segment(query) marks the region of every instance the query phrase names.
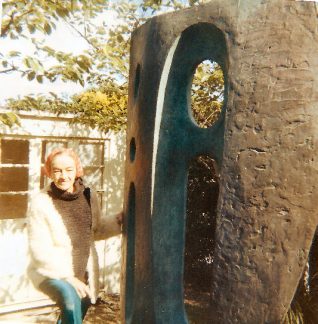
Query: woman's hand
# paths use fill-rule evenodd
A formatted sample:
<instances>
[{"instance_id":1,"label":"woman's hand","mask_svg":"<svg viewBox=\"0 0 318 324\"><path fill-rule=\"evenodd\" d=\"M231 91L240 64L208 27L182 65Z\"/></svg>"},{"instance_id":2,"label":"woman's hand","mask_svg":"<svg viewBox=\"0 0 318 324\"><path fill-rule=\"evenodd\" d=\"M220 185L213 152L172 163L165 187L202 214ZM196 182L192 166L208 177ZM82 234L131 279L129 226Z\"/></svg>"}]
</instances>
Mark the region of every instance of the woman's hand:
<instances>
[{"instance_id":1,"label":"woman's hand","mask_svg":"<svg viewBox=\"0 0 318 324\"><path fill-rule=\"evenodd\" d=\"M72 278L68 278L65 280L73 286L80 297L81 298L87 297L85 296L91 297L91 295L89 287L80 280L79 279L75 277L70 277Z\"/></svg>"},{"instance_id":2,"label":"woman's hand","mask_svg":"<svg viewBox=\"0 0 318 324\"><path fill-rule=\"evenodd\" d=\"M116 218L117 224L121 226L123 224L124 212L122 211L116 215Z\"/></svg>"}]
</instances>

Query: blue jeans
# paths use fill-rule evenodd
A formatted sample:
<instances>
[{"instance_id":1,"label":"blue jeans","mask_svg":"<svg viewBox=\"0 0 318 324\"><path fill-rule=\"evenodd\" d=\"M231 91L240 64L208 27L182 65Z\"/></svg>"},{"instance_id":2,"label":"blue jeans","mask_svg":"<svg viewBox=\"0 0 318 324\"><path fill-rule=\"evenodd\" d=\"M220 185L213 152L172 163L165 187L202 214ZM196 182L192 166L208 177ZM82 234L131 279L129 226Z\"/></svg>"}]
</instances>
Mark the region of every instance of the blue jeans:
<instances>
[{"instance_id":1,"label":"blue jeans","mask_svg":"<svg viewBox=\"0 0 318 324\"><path fill-rule=\"evenodd\" d=\"M90 299L87 297L81 299L72 285L67 282L63 280L51 279L47 279L41 283L39 287L42 292L49 296L52 300L56 302L59 307L61 311L60 317L57 322L59 324L82 324L82 322L90 305Z\"/></svg>"}]
</instances>

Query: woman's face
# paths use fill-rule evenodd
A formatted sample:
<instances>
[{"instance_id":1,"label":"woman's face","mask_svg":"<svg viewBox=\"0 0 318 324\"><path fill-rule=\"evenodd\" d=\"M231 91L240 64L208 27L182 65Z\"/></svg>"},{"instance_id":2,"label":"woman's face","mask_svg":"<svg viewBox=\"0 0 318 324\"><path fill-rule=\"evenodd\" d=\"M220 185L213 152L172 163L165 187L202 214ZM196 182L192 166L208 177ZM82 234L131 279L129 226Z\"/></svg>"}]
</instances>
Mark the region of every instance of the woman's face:
<instances>
[{"instance_id":1,"label":"woman's face","mask_svg":"<svg viewBox=\"0 0 318 324\"><path fill-rule=\"evenodd\" d=\"M76 178L76 166L75 162L73 158L66 154L57 154L53 159L51 165L51 177L54 183L59 189L70 192L73 192L74 188L74 182Z\"/></svg>"}]
</instances>

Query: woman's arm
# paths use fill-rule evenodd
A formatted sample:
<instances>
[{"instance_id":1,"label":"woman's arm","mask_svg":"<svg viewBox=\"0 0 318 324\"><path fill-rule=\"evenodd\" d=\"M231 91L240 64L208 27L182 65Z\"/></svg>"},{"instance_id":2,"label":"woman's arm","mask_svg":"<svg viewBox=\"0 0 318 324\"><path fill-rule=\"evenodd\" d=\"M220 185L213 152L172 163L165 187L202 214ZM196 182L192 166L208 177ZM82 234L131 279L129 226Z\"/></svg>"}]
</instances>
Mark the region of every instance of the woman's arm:
<instances>
[{"instance_id":1,"label":"woman's arm","mask_svg":"<svg viewBox=\"0 0 318 324\"><path fill-rule=\"evenodd\" d=\"M91 193L91 204L93 220L93 224L94 238L96 240L101 240L106 239L113 236L121 234L121 228L123 213L121 212L111 215L102 215L101 213L100 206L97 193L93 190Z\"/></svg>"}]
</instances>

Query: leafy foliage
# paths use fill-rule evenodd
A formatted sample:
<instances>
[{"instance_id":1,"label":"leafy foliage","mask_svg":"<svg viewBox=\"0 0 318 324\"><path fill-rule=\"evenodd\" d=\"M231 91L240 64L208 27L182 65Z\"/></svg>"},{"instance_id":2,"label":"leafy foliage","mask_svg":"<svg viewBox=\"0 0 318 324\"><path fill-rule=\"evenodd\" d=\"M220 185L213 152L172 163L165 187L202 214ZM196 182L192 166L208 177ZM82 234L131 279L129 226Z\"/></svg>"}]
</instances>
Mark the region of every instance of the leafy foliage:
<instances>
[{"instance_id":1,"label":"leafy foliage","mask_svg":"<svg viewBox=\"0 0 318 324\"><path fill-rule=\"evenodd\" d=\"M213 263L214 241L216 214L216 210L219 191L218 179L214 167L214 162L212 158L208 156L200 156L192 160L189 168L188 183L188 188L186 234L185 259L185 286L191 286L194 290L208 291L210 287Z\"/></svg>"},{"instance_id":2,"label":"leafy foliage","mask_svg":"<svg viewBox=\"0 0 318 324\"><path fill-rule=\"evenodd\" d=\"M3 2L3 16L1 30L1 38L8 37L12 39L24 39L33 45L34 51L32 55L24 55L19 51L12 51L6 54L0 53L0 74L16 72L30 80L36 80L41 83L45 80L54 81L60 78L65 81L79 82L82 86L86 82L94 83L110 76L128 79L128 61L130 37L133 30L142 24L145 20L158 12L188 6L187 1L164 1L148 0L140 1L114 0L110 1L100 0L86 0L82 1L74 0L32 0L8 0ZM47 36L54 32L61 22L68 26L87 43L88 49L78 55L68 52L59 51L47 45L45 40ZM107 11L115 12L119 24L112 25L99 19ZM48 60L51 64L43 64ZM199 1L191 1L195 3Z\"/></svg>"},{"instance_id":3,"label":"leafy foliage","mask_svg":"<svg viewBox=\"0 0 318 324\"><path fill-rule=\"evenodd\" d=\"M193 116L199 126L203 128L206 128L212 125L218 118L223 104L224 92L224 78L222 68L215 62L207 61L202 62L197 68L193 80L191 92L192 104L192 110Z\"/></svg>"},{"instance_id":4,"label":"leafy foliage","mask_svg":"<svg viewBox=\"0 0 318 324\"><path fill-rule=\"evenodd\" d=\"M90 27L92 19L104 10L108 2L103 0L65 1L51 0L47 1L43 0L35 0L31 1L25 0L8 0L3 2L3 16L1 30L1 38L8 37L12 39L22 39L26 40L33 45L34 51L33 55L24 55L19 51L12 51L6 54L0 53L0 64L2 67L0 73L6 73L17 72L31 81L35 79L41 83L46 79L54 82L59 76L64 80L68 80L84 84L83 74L88 73L92 67L92 62L90 56L86 53L79 55L57 51L45 45L45 37L53 32L56 28L57 24L63 21L68 24L80 26L85 23L85 29ZM51 66L45 66L43 62L50 58Z\"/></svg>"},{"instance_id":5,"label":"leafy foliage","mask_svg":"<svg viewBox=\"0 0 318 324\"><path fill-rule=\"evenodd\" d=\"M13 111L29 111L35 109L41 111L49 111L58 115L63 114L72 113L72 123L80 123L94 128L96 127L102 131L106 132L109 130L117 131L125 127L127 120L126 110L128 98L127 96L126 85L118 85L112 79L105 80L98 88L89 90L74 96L71 101L67 101L59 97L53 93L49 96L26 96L20 100L11 99L7 102Z\"/></svg>"},{"instance_id":6,"label":"leafy foliage","mask_svg":"<svg viewBox=\"0 0 318 324\"><path fill-rule=\"evenodd\" d=\"M85 92L74 97L70 110L75 116L74 121L94 127L98 127L100 130L107 131L110 129L117 131L125 127L127 120L127 103L128 99L126 85L117 85L110 80L107 80L102 83L98 90L93 90Z\"/></svg>"},{"instance_id":7,"label":"leafy foliage","mask_svg":"<svg viewBox=\"0 0 318 324\"><path fill-rule=\"evenodd\" d=\"M10 112L8 113L1 113L0 116L0 123L4 123L2 124L12 127L10 126L16 125L14 124L20 125L19 119L16 114L12 113L14 112Z\"/></svg>"},{"instance_id":8,"label":"leafy foliage","mask_svg":"<svg viewBox=\"0 0 318 324\"><path fill-rule=\"evenodd\" d=\"M143 23L146 19L159 12L178 9L200 2L175 1L167 0L163 1L151 0L138 1L139 3L123 0L110 1L94 0L78 1L36 0L31 2L26 0L14 1L10 0L3 3L4 16L1 32L1 37L22 38L33 44L35 52L31 55L23 55L18 51L11 51L5 55L0 52L0 64L3 68L0 73L19 73L30 81L34 80L41 83L47 80L53 82L58 80L78 82L82 85L89 83L91 87L87 92L74 96L69 103L51 92L51 96L26 96L21 99L9 99L8 104L14 111L33 109L49 111L58 114L68 112L76 114L74 120L106 131L110 129L117 130L124 126L126 120L124 116L127 102L127 91L129 68L129 52L130 36L133 30ZM88 46L82 54L76 55L56 50L46 44L45 37L53 32L61 21L71 27L75 33L85 40ZM115 13L118 24L110 25L95 18L107 10Z\"/></svg>"}]
</instances>

